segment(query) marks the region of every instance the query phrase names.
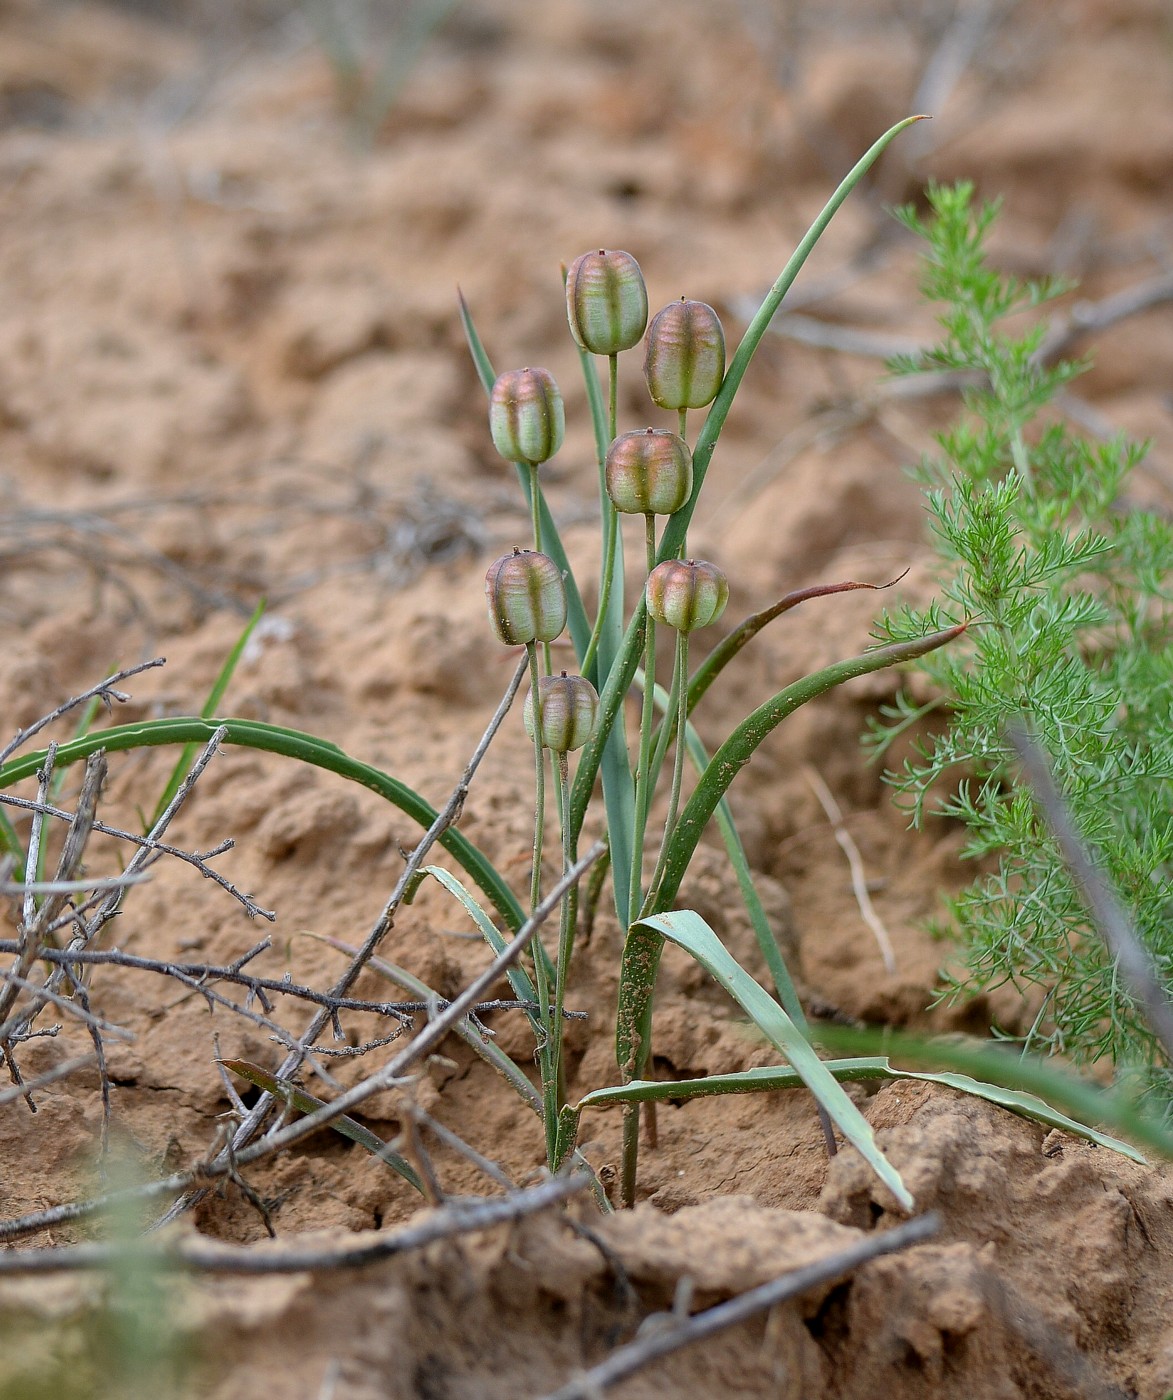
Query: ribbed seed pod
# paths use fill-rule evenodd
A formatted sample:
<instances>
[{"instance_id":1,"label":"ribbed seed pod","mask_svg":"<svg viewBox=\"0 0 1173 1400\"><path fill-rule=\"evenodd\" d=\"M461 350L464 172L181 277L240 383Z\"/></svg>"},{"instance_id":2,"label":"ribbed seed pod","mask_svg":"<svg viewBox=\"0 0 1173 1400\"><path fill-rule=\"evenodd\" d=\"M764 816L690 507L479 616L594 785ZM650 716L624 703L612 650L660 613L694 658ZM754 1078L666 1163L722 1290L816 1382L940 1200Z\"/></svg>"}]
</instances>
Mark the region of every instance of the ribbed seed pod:
<instances>
[{"instance_id":1,"label":"ribbed seed pod","mask_svg":"<svg viewBox=\"0 0 1173 1400\"><path fill-rule=\"evenodd\" d=\"M509 461L537 466L551 459L562 444L565 428L565 416L562 396L552 375L543 368L527 368L504 372L496 380L491 391L489 416L492 438L497 451Z\"/></svg>"},{"instance_id":2,"label":"ribbed seed pod","mask_svg":"<svg viewBox=\"0 0 1173 1400\"><path fill-rule=\"evenodd\" d=\"M632 347L638 343L647 325L648 303L646 286L637 261L627 252L599 250L583 254L574 261L567 275L566 290L569 327L577 343L590 354L611 355Z\"/></svg>"},{"instance_id":3,"label":"ribbed seed pod","mask_svg":"<svg viewBox=\"0 0 1173 1400\"><path fill-rule=\"evenodd\" d=\"M567 753L581 748L592 736L598 715L599 697L592 684L583 677L562 672L559 676L541 677L538 683L543 746L559 753ZM523 715L526 731L530 738L534 738L533 691L526 698Z\"/></svg>"},{"instance_id":4,"label":"ribbed seed pod","mask_svg":"<svg viewBox=\"0 0 1173 1400\"><path fill-rule=\"evenodd\" d=\"M607 453L605 465L605 479L607 492L616 509L622 513L669 515L680 509L691 496L693 481L691 452L683 439L673 433L650 428L626 433L615 439Z\"/></svg>"},{"instance_id":5,"label":"ribbed seed pod","mask_svg":"<svg viewBox=\"0 0 1173 1400\"><path fill-rule=\"evenodd\" d=\"M659 407L676 410L705 407L714 399L721 385L725 368L725 342L720 320L712 307L702 302L682 299L657 312L648 329L644 371L651 397Z\"/></svg>"},{"instance_id":6,"label":"ribbed seed pod","mask_svg":"<svg viewBox=\"0 0 1173 1400\"><path fill-rule=\"evenodd\" d=\"M722 570L712 563L700 560L666 560L651 571L646 582L645 593L649 613L655 620L686 634L712 623L720 617L728 601L728 581Z\"/></svg>"},{"instance_id":7,"label":"ribbed seed pod","mask_svg":"<svg viewBox=\"0 0 1173 1400\"><path fill-rule=\"evenodd\" d=\"M560 635L566 625L567 605L564 583L558 565L548 556L539 552L515 549L512 553L496 560L487 571L485 587L491 625L498 639L506 645L527 644L535 641L550 642Z\"/></svg>"}]
</instances>

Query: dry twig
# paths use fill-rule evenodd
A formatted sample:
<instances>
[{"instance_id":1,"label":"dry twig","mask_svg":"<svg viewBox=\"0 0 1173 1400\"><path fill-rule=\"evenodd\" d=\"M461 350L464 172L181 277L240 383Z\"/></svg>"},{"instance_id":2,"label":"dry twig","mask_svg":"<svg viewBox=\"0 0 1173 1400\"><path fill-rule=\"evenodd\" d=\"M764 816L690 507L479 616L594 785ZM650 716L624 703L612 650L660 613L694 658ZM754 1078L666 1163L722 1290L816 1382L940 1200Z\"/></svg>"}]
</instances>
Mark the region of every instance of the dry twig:
<instances>
[{"instance_id":1,"label":"dry twig","mask_svg":"<svg viewBox=\"0 0 1173 1400\"><path fill-rule=\"evenodd\" d=\"M56 1225L74 1221L127 1202L173 1195L227 1177L240 1168L285 1149L355 1108L374 1094L403 1083L408 1070L431 1051L468 1016L487 990L516 962L550 914L558 908L563 892L572 887L605 851L603 843L598 841L553 887L512 940L482 973L381 1070L313 1113L268 1133L261 1141L228 1155L227 1148L212 1161L162 1180L81 1202L56 1207L0 1224L0 1242ZM193 1198L186 1197L180 1208Z\"/></svg>"},{"instance_id":2,"label":"dry twig","mask_svg":"<svg viewBox=\"0 0 1173 1400\"><path fill-rule=\"evenodd\" d=\"M362 1267L442 1240L516 1221L558 1204L585 1188L590 1180L584 1173L553 1178L536 1186L495 1198L453 1199L421 1220L368 1242L334 1249L281 1246L231 1246L196 1236L155 1247L92 1243L0 1253L0 1275L112 1269L132 1260L142 1268L164 1272L194 1272L243 1275L277 1274Z\"/></svg>"},{"instance_id":3,"label":"dry twig","mask_svg":"<svg viewBox=\"0 0 1173 1400\"><path fill-rule=\"evenodd\" d=\"M70 699L26 728L18 732L0 752L0 766L4 763L19 749L38 733L59 718L93 698L98 698L110 709L112 701L127 702L129 696L115 688L121 681L145 671L165 665L165 658L157 657L132 667L118 671L89 689Z\"/></svg>"},{"instance_id":4,"label":"dry twig","mask_svg":"<svg viewBox=\"0 0 1173 1400\"><path fill-rule=\"evenodd\" d=\"M829 820L837 842L847 858L850 870L852 889L862 918L872 932L879 947L888 975L895 975L897 970L894 952L889 934L871 901L861 855L846 826L841 808L819 773L812 766L804 765L803 773Z\"/></svg>"},{"instance_id":5,"label":"dry twig","mask_svg":"<svg viewBox=\"0 0 1173 1400\"><path fill-rule=\"evenodd\" d=\"M331 990L332 997L345 996L392 926L396 913L436 841L459 818L474 774L513 701L527 671L527 657L522 657L503 697L459 781L433 823L412 852L391 894L358 952ZM309 1051L331 1020L330 1013L323 1009L315 1017L298 1042L299 1048L289 1055L277 1071L276 1078L285 1079L295 1074ZM263 1094L233 1137L232 1148L237 1151L255 1135L274 1105L271 1096ZM195 1202L189 1199L175 1204L160 1223L164 1223ZM463 1018L453 1017L453 1023Z\"/></svg>"},{"instance_id":6,"label":"dry twig","mask_svg":"<svg viewBox=\"0 0 1173 1400\"><path fill-rule=\"evenodd\" d=\"M709 1337L814 1288L842 1278L872 1260L925 1241L940 1229L940 1218L932 1212L878 1234L867 1235L857 1243L829 1257L806 1266L681 1321L672 1314L663 1318L663 1325L643 1331L634 1341L616 1350L603 1361L542 1400L595 1400L604 1390L667 1355Z\"/></svg>"}]
</instances>

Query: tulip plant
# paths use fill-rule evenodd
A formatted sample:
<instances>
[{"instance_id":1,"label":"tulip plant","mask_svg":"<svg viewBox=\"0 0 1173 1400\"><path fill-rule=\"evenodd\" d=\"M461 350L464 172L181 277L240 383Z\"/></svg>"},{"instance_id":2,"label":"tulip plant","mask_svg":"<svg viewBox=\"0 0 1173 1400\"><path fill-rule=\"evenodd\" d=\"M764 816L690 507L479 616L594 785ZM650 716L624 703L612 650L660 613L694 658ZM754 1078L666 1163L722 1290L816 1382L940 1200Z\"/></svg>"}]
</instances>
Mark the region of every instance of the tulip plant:
<instances>
[{"instance_id":1,"label":"tulip plant","mask_svg":"<svg viewBox=\"0 0 1173 1400\"><path fill-rule=\"evenodd\" d=\"M489 434L500 456L514 464L529 512L529 535L489 567L485 580L490 628L505 647L524 648L530 684L523 721L533 744L535 779L533 861L525 906L499 870L454 826L437 838L466 878L432 865L424 870L460 901L496 952L542 903L548 756L557 803L563 876L575 866L584 821L600 779L614 910L625 933L614 1031L618 1082L570 1099L561 1049L580 907L577 890L566 880L554 956L537 937L526 962L507 973L532 1025L540 1086L467 1021L459 1030L541 1117L551 1171L576 1158L580 1114L619 1103L625 1109L621 1195L627 1205L637 1197L640 1105L665 1097L667 1086L648 1081L657 970L666 940L691 954L736 1000L785 1062L773 1068L671 1084L672 1099L805 1084L828 1119L862 1153L902 1208L913 1200L840 1080L900 1076L884 1057L824 1062L814 1051L801 1005L759 900L724 796L762 741L797 707L858 676L923 656L965 632L966 619L879 646L800 679L762 701L709 757L691 724L691 714L728 663L768 622L808 599L860 585L812 585L746 617L693 666L691 638L721 620L730 595L719 564L688 557L687 535L714 452L748 364L800 268L841 204L890 142L917 117L887 131L847 175L786 264L728 362L722 325L712 306L681 298L648 319L648 292L637 261L627 252L593 249L575 260L564 275L568 325L580 352L594 429L600 504L600 580L597 609L590 616L542 490L542 468L563 446L565 419L562 395L549 372L532 366L496 374L462 298L464 327L489 403ZM222 685L200 718L170 718L95 731L56 748L58 768L101 747L111 751L161 744L195 745L217 732L225 742L283 754L371 787L427 829L438 815L421 796L395 778L308 734L246 720L216 718ZM712 820L720 832L774 986L768 992L737 964L699 914L678 907L678 893L698 841ZM641 425L621 432L617 420L619 358L643 342L644 376L652 404L677 415L674 432ZM934 1076L1078 1131L1087 1131L1028 1094L997 1091L955 1075ZM643 516L645 556L639 587L627 588L619 533L623 516ZM33 754L0 767L0 788L36 772L45 755ZM657 648L672 633L672 677L667 695L656 687ZM579 673L553 669L551 644L568 632ZM248 1073L268 1093L296 1091L255 1066ZM628 735L624 701L635 692L640 697L638 730ZM653 825L654 799L662 782L667 794L665 819ZM391 972L417 995L431 990L399 969ZM705 418L689 443L689 414L705 409ZM687 793L685 758L697 769Z\"/></svg>"}]
</instances>

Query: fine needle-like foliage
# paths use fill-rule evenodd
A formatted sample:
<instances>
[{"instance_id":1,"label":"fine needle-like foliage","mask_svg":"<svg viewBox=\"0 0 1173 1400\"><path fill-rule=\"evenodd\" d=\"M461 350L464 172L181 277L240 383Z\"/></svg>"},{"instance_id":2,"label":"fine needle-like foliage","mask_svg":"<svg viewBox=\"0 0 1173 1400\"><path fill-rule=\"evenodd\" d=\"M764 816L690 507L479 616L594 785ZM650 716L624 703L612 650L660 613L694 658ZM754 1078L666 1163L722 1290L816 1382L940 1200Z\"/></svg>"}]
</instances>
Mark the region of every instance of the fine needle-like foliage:
<instances>
[{"instance_id":1,"label":"fine needle-like foliage","mask_svg":"<svg viewBox=\"0 0 1173 1400\"><path fill-rule=\"evenodd\" d=\"M1137 1072L1169 1109L1171 1069L1090 918L1029 791L1019 780L1004 730L1009 721L1025 719L1043 744L1072 818L1126 906L1167 990L1173 991L1173 638L1169 603L1173 572L1173 531L1168 520L1130 505L1126 492L1145 449L1122 439L1089 443L1062 420L1062 390L1082 366L1049 362L1041 352L1046 326L1032 311L1063 288L1010 279L989 266L983 245L997 206L973 207L971 187L931 188L929 218L905 209L899 217L927 241L924 295L942 304L940 344L893 366L900 373L947 371L964 376L963 412L919 466L939 561L940 605L884 620L885 639L906 638L966 618L971 624L963 642L918 661L937 697L921 707L905 696L873 739L880 750L935 709L934 727L891 780L917 823L932 809L966 823L965 856L981 864L981 873L950 905L950 931L958 941L961 966L948 975L946 995L962 999L1007 983L1022 992L1024 1018L1015 1031L1026 1047L1062 1053L1084 1064L1106 1056L1121 1073Z\"/></svg>"}]
</instances>

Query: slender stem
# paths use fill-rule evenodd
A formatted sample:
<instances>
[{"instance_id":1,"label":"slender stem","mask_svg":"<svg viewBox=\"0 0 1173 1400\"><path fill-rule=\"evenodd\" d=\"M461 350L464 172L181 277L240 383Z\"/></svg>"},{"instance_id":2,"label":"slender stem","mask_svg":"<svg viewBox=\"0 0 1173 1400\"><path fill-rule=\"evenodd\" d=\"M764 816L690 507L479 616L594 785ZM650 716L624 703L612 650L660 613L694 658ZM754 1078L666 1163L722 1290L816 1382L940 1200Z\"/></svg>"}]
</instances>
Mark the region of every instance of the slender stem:
<instances>
[{"instance_id":1,"label":"slender stem","mask_svg":"<svg viewBox=\"0 0 1173 1400\"><path fill-rule=\"evenodd\" d=\"M655 622L649 612L646 622L644 669L648 680L644 688L635 789L635 819L632 845L631 886L629 905L629 923L635 922L643 902L642 871L644 838L650 804L651 744L654 725L654 701L652 681L655 673ZM655 516L648 512L645 516L645 530L648 573L656 565Z\"/></svg>"},{"instance_id":2,"label":"slender stem","mask_svg":"<svg viewBox=\"0 0 1173 1400\"><path fill-rule=\"evenodd\" d=\"M535 551L541 552L542 548L541 527L541 498L539 482L538 469L537 465L529 464L531 519Z\"/></svg>"},{"instance_id":3,"label":"slender stem","mask_svg":"<svg viewBox=\"0 0 1173 1400\"><path fill-rule=\"evenodd\" d=\"M659 707L663 714L655 740L655 744L652 762L652 784L658 783L668 746L676 732L676 723L679 707L676 670L674 666L672 687L665 704L656 694L657 688L653 681L653 695L659 702ZM647 683L643 671L638 669L635 680L638 686Z\"/></svg>"},{"instance_id":4,"label":"slender stem","mask_svg":"<svg viewBox=\"0 0 1173 1400\"><path fill-rule=\"evenodd\" d=\"M678 436L687 442L687 417L688 411L687 407L678 408Z\"/></svg>"},{"instance_id":5,"label":"slender stem","mask_svg":"<svg viewBox=\"0 0 1173 1400\"><path fill-rule=\"evenodd\" d=\"M536 646L532 641L526 644L530 674L535 756L535 822L530 900L531 911L540 904L541 890L541 872L544 826L545 787L539 683L539 673Z\"/></svg>"},{"instance_id":6,"label":"slender stem","mask_svg":"<svg viewBox=\"0 0 1173 1400\"><path fill-rule=\"evenodd\" d=\"M543 1101L543 1114L548 1162L552 1163L555 1155L558 1107L556 1057L551 1041L557 1041L558 1033L551 1023L550 988L546 968L546 960L541 954L536 939L533 953L534 975L543 1038L537 1046ZM531 910L537 910L541 901L541 874L544 833L545 774L537 651L536 644L532 641L526 645L530 672L535 756L535 822L531 884Z\"/></svg>"},{"instance_id":7,"label":"slender stem","mask_svg":"<svg viewBox=\"0 0 1173 1400\"><path fill-rule=\"evenodd\" d=\"M628 1209L634 1206L637 1181L639 1138L640 1112L638 1103L629 1103L624 1106L621 1169L621 1202Z\"/></svg>"},{"instance_id":8,"label":"slender stem","mask_svg":"<svg viewBox=\"0 0 1173 1400\"><path fill-rule=\"evenodd\" d=\"M609 613L616 552L619 536L618 515L606 491L605 468L606 449L599 443L599 478L603 539L603 551L597 616L587 647L580 664L581 673L589 677ZM617 434L618 355L614 353L608 357L608 395L607 446L614 441ZM599 677L600 687L605 677Z\"/></svg>"},{"instance_id":9,"label":"slender stem","mask_svg":"<svg viewBox=\"0 0 1173 1400\"><path fill-rule=\"evenodd\" d=\"M677 698L676 742L668 811L661 845L647 899L641 913L642 918L651 911L663 874L670 841L675 828L679 807L686 743L688 708L687 667L688 663L688 633L681 631L677 633L676 662L672 694ZM663 727L664 734L668 732L669 726L665 720Z\"/></svg>"},{"instance_id":10,"label":"slender stem","mask_svg":"<svg viewBox=\"0 0 1173 1400\"><path fill-rule=\"evenodd\" d=\"M569 966L573 949L577 908L577 886L571 886L566 888L561 907L558 952L556 974L554 1015L550 1033L554 1036L555 1074L560 1106L565 1102L564 1068L562 1055L564 1003ZM570 787L567 755L563 752L557 755L557 771L563 855L563 875L574 865L576 857L576 841L570 821L569 799Z\"/></svg>"},{"instance_id":11,"label":"slender stem","mask_svg":"<svg viewBox=\"0 0 1173 1400\"><path fill-rule=\"evenodd\" d=\"M580 664L581 673L588 676L597 651L601 634L609 610L617 544L619 536L618 514L604 491L603 498L603 514L604 550L597 615L587 648Z\"/></svg>"}]
</instances>

